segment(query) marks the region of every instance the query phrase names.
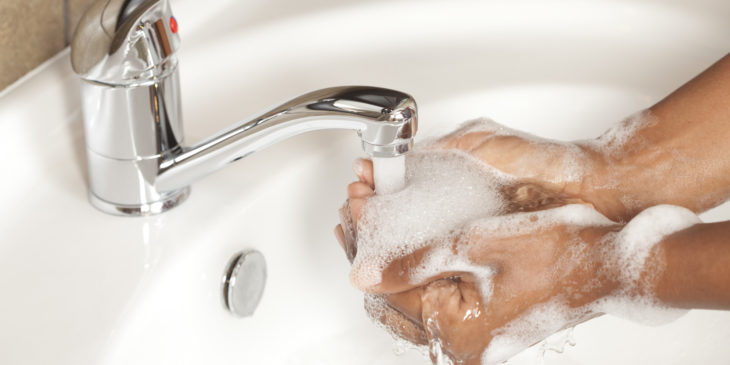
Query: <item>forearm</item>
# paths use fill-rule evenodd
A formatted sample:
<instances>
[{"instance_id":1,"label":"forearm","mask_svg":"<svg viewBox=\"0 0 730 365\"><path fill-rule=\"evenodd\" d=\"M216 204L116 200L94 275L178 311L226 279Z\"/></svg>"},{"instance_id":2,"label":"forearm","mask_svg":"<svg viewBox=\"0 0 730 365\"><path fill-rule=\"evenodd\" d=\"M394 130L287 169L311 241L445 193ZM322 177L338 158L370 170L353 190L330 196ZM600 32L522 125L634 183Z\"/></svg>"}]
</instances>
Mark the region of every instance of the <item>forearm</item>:
<instances>
[{"instance_id":1,"label":"forearm","mask_svg":"<svg viewBox=\"0 0 730 365\"><path fill-rule=\"evenodd\" d=\"M727 200L730 196L730 54L652 107L639 120L627 121L620 127L599 138L599 147L594 150L599 159L600 181L593 182L595 195L608 197L616 202L615 212L623 210L622 219L627 220L646 208L659 204L670 204L684 206L696 212L704 211ZM630 130L634 129L624 141L618 141L612 138L617 130Z\"/></svg>"},{"instance_id":2,"label":"forearm","mask_svg":"<svg viewBox=\"0 0 730 365\"><path fill-rule=\"evenodd\" d=\"M652 289L657 300L672 307L715 309L730 309L730 222L699 224L665 237L652 251L652 255L647 265L645 276L651 277Z\"/></svg>"}]
</instances>

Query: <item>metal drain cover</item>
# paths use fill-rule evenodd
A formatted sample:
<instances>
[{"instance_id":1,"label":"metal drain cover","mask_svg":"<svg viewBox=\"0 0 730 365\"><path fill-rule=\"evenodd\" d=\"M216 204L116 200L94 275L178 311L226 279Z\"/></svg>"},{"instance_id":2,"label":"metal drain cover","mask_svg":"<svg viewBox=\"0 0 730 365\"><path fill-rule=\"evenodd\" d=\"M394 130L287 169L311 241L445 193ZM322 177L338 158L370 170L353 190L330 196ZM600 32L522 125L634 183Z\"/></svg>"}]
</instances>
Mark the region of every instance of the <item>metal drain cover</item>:
<instances>
[{"instance_id":1,"label":"metal drain cover","mask_svg":"<svg viewBox=\"0 0 730 365\"><path fill-rule=\"evenodd\" d=\"M264 289L266 281L266 265L264 257L259 251L253 250L248 250L236 254L229 262L223 277L223 298L224 306L234 315L240 317L247 317L252 315L260 302Z\"/></svg>"}]
</instances>

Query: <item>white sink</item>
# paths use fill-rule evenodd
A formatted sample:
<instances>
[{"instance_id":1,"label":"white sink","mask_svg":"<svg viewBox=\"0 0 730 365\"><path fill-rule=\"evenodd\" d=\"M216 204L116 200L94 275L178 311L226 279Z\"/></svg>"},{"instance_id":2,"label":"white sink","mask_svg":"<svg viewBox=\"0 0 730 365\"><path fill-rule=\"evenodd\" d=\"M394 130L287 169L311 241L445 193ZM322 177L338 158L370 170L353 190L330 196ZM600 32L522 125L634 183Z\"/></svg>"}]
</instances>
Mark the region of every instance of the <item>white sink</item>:
<instances>
[{"instance_id":1,"label":"white sink","mask_svg":"<svg viewBox=\"0 0 730 365\"><path fill-rule=\"evenodd\" d=\"M0 154L5 155L0 200L0 364L428 364L415 352L394 356L389 337L371 324L362 309L362 295L348 284L348 265L332 234L347 183L353 179L350 162L362 153L355 133L321 132L300 136L251 156L195 185L188 201L171 212L150 218L119 218L98 212L88 204L78 82L69 67L68 52L64 52L0 96ZM344 1L334 8L321 1L222 1L206 5L194 0L172 0L182 34L181 78L187 142L192 142L278 102L307 91L334 85L361 84L393 88L413 94L420 106L420 138L440 133L467 119L486 115L506 125L561 140L594 137L624 116L652 104L730 50L730 4L726 1L450 1L386 2ZM546 364L726 364L730 356L730 312L695 311L663 327L645 327L607 316L576 327L576 346L561 354L547 354ZM269 278L261 304L252 318L236 319L221 306L221 277L228 259L237 251L252 248L262 251L267 261ZM708 220L730 219L730 207L723 206L705 215ZM509 364L534 364L535 349L519 354Z\"/></svg>"}]
</instances>

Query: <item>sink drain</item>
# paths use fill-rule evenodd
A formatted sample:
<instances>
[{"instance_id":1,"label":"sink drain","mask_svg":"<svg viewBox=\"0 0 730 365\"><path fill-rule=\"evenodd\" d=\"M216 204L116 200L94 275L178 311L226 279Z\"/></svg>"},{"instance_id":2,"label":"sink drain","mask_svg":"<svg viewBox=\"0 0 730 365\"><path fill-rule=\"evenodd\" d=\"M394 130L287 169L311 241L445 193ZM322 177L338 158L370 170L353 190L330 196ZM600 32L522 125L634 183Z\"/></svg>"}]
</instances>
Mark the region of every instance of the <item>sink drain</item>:
<instances>
[{"instance_id":1,"label":"sink drain","mask_svg":"<svg viewBox=\"0 0 730 365\"><path fill-rule=\"evenodd\" d=\"M266 265L264 257L259 251L253 250L238 252L229 262L222 279L222 293L224 306L234 315L240 317L247 317L253 314L260 301L264 290L266 279Z\"/></svg>"}]
</instances>

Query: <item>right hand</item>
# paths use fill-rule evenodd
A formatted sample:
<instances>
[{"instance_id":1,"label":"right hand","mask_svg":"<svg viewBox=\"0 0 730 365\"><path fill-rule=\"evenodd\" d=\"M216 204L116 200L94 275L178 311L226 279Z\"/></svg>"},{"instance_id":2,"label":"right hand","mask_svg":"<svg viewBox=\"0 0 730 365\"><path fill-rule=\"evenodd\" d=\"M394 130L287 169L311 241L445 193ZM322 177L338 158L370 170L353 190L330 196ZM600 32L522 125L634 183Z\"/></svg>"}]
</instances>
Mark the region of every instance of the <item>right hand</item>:
<instances>
[{"instance_id":1,"label":"right hand","mask_svg":"<svg viewBox=\"0 0 730 365\"><path fill-rule=\"evenodd\" d=\"M486 129L482 123L470 123L436 141L433 147L443 149L457 149L466 152L501 171L515 177L520 181L533 183L557 194L592 204L594 208L610 219L616 221L629 221L634 214L615 197L618 192L607 189L607 160L603 153L587 144L554 141L511 130L496 123L490 121Z\"/></svg>"}]
</instances>

